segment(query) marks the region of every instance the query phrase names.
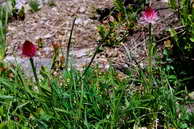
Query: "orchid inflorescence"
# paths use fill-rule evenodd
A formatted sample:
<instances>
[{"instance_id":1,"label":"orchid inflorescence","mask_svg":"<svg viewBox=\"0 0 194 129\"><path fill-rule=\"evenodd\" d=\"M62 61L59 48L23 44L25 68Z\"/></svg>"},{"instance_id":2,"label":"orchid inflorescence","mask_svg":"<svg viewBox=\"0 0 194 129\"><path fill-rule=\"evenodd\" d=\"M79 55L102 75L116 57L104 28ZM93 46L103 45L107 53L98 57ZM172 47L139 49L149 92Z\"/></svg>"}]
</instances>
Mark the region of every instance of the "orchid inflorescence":
<instances>
[{"instance_id":1,"label":"orchid inflorescence","mask_svg":"<svg viewBox=\"0 0 194 129\"><path fill-rule=\"evenodd\" d=\"M37 49L36 45L35 45L31 42L27 40L26 40L23 45L22 48L22 55L23 55L30 58L34 57L36 54Z\"/></svg>"},{"instance_id":2,"label":"orchid inflorescence","mask_svg":"<svg viewBox=\"0 0 194 129\"><path fill-rule=\"evenodd\" d=\"M157 11L153 9L150 7L148 8L144 11L143 12L141 17L140 18L139 23L144 24L155 24L156 22L156 20L157 22L159 18L158 15Z\"/></svg>"}]
</instances>

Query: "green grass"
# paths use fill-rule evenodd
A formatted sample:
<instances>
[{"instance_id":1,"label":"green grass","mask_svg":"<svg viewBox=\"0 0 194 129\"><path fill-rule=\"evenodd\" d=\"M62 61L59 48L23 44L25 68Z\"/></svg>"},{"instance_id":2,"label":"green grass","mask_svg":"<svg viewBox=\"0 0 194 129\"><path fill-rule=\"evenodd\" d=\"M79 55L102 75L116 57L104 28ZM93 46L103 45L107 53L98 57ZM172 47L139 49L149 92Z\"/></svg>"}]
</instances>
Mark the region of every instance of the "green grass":
<instances>
[{"instance_id":1,"label":"green grass","mask_svg":"<svg viewBox=\"0 0 194 129\"><path fill-rule=\"evenodd\" d=\"M13 9L11 0L7 0L5 4L4 5L0 5L0 60L1 62L4 58L6 54L6 50L7 46L6 39L7 26L9 18L12 14L12 9Z\"/></svg>"},{"instance_id":2,"label":"green grass","mask_svg":"<svg viewBox=\"0 0 194 129\"><path fill-rule=\"evenodd\" d=\"M8 12L9 13L6 8L7 7L0 7L0 60L1 60L5 57L6 45L6 35L5 37L7 22L8 24L8 14L9 16Z\"/></svg>"},{"instance_id":3,"label":"green grass","mask_svg":"<svg viewBox=\"0 0 194 129\"><path fill-rule=\"evenodd\" d=\"M40 7L38 6L40 6L37 0L30 0L29 3L30 8L31 6L31 11L34 12L36 12L40 10Z\"/></svg>"},{"instance_id":4,"label":"green grass","mask_svg":"<svg viewBox=\"0 0 194 129\"><path fill-rule=\"evenodd\" d=\"M40 81L40 85L43 91L38 93L36 83L27 78L20 70L19 67L7 69L1 73L0 84L0 117L0 128L7 128L13 127L18 128L58 128L79 128L100 129L104 128L108 129L121 128L145 127L156 128L156 126L164 128L172 128L193 127L194 114L187 112L184 106L186 100L182 97L185 93L185 91L177 92L175 87L178 87L178 81L176 85L171 85L165 74L161 73L160 75L160 79L154 79L155 85L150 85L151 83L147 79L146 75L139 71L140 76L133 77L128 75L125 79L119 79L119 75L113 68L105 72L101 72L98 68L93 68L89 69L84 78L80 79L81 75L80 71L72 70L63 72L57 77L50 75L50 72L42 71L42 78ZM13 76L9 77L11 73ZM6 66L1 65L5 68Z\"/></svg>"}]
</instances>

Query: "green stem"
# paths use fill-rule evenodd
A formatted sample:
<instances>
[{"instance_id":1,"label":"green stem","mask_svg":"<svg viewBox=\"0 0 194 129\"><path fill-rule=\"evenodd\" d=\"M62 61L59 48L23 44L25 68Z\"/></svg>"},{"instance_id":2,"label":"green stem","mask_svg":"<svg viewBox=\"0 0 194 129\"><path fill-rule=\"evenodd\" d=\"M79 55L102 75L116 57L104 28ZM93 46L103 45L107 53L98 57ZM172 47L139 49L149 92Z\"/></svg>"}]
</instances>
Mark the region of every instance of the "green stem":
<instances>
[{"instance_id":1,"label":"green stem","mask_svg":"<svg viewBox=\"0 0 194 129\"><path fill-rule=\"evenodd\" d=\"M93 62L98 52L99 52L99 48L100 48L102 44L99 43L98 46L97 46L95 51L88 65L84 71L82 75L83 77L85 75Z\"/></svg>"},{"instance_id":2,"label":"green stem","mask_svg":"<svg viewBox=\"0 0 194 129\"><path fill-rule=\"evenodd\" d=\"M65 66L66 64L66 69L68 69L69 59L69 55L71 42L73 32L76 19L76 16L73 20L73 22L71 30L69 39L67 47L66 59L66 63Z\"/></svg>"},{"instance_id":3,"label":"green stem","mask_svg":"<svg viewBox=\"0 0 194 129\"><path fill-rule=\"evenodd\" d=\"M99 42L98 43L98 44L92 57L88 65L84 71L81 78L83 78L89 69L93 62L96 56L99 51L100 47L104 45L103 44L107 39L110 35L112 31L108 31L110 32Z\"/></svg>"},{"instance_id":4,"label":"green stem","mask_svg":"<svg viewBox=\"0 0 194 129\"><path fill-rule=\"evenodd\" d=\"M148 49L148 70L149 74L152 74L152 25L150 22L149 27L149 36Z\"/></svg>"},{"instance_id":5,"label":"green stem","mask_svg":"<svg viewBox=\"0 0 194 129\"><path fill-rule=\"evenodd\" d=\"M39 91L40 91L40 87L38 77L36 72L36 68L34 64L33 58L30 58L30 61L32 68L35 80L38 86Z\"/></svg>"}]
</instances>

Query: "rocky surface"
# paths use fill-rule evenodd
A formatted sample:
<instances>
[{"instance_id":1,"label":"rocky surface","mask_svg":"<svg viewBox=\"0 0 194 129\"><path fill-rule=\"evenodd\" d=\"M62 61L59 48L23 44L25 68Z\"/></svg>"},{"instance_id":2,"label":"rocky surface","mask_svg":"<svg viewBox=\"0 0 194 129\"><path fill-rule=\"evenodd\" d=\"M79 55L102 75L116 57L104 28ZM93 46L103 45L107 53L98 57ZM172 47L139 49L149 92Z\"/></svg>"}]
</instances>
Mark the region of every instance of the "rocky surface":
<instances>
[{"instance_id":1,"label":"rocky surface","mask_svg":"<svg viewBox=\"0 0 194 129\"><path fill-rule=\"evenodd\" d=\"M92 54L96 44L97 34L96 26L99 24L98 21L91 20L90 17L92 15L96 8L103 8L111 6L111 1L107 0L92 0L94 1L86 0L58 0L54 1L57 6L49 6L46 4L37 12L33 13L29 11L27 11L24 21L19 20L15 20L10 23L8 27L7 39L8 47L7 56L5 60L14 63L16 58L17 62L26 65L24 62L26 59L21 56L21 45L25 40L29 40L37 45L37 41L42 38L43 47L38 51L37 56L37 63L44 64L49 66L49 59L51 59L53 55L53 50L52 43L59 43L62 49L61 55L66 53L66 49L73 20L76 16L75 26L75 30L74 28L73 35L71 49L73 63L76 63L72 65L78 68L87 64ZM17 2L20 2L26 4L25 0L21 0ZM29 9L25 5L25 9ZM43 61L44 63L40 62Z\"/></svg>"},{"instance_id":2,"label":"rocky surface","mask_svg":"<svg viewBox=\"0 0 194 129\"><path fill-rule=\"evenodd\" d=\"M7 37L8 48L6 60L15 63L14 57L19 60L27 60L21 56L21 45L25 40L29 40L37 45L40 39L42 43L42 48L38 50L37 56L36 56L38 64L45 65L40 61L47 62L53 57L53 50L52 43L59 43L61 47L61 51L60 56L66 53L66 49L73 20L76 16L75 27L73 34L71 49L71 59L74 66L79 69L88 64L92 54L93 54L96 46L96 41L99 37L96 27L101 23L96 20L93 20L89 17L93 17L97 8L112 8L112 0L54 0L56 6L48 6L48 4L41 4L44 5L38 12L33 13L28 10L29 8L25 6L28 11L27 12L24 21L18 20L13 20L10 24L9 22ZM128 37L128 40L122 45L116 47L110 48L109 47L105 48L103 52L97 55L95 62L103 68L108 68L110 63L111 64L121 71L125 71L125 68L138 64L144 67L144 60L147 55L145 43L147 39L145 38L148 32L144 31L146 27L142 27L144 29L140 30ZM155 26L154 34L158 35L168 27L174 20L170 21L174 16L172 11L168 10L159 10L159 14L161 18L159 22ZM158 8L163 7L167 7L165 3L158 1L152 3L154 7ZM130 51L131 59L128 58L126 50ZM49 62L44 64L50 66Z\"/></svg>"}]
</instances>

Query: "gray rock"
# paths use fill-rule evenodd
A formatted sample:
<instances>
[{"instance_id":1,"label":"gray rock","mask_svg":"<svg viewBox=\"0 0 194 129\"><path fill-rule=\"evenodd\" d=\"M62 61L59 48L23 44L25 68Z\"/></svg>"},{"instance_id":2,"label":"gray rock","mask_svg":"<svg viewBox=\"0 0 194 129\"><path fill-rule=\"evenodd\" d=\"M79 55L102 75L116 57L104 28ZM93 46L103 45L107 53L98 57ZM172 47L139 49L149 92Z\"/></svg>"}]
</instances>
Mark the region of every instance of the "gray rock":
<instances>
[{"instance_id":1,"label":"gray rock","mask_svg":"<svg viewBox=\"0 0 194 129\"><path fill-rule=\"evenodd\" d=\"M83 66L87 65L87 64L90 60L89 53L94 49L88 48L84 48L82 49L76 49L71 51L70 54L70 60L69 58L70 64L71 66L79 70L82 70ZM10 64L20 65L24 72L25 70L26 75L31 76L33 76L33 74L30 62L28 58L16 57L12 56L8 56L3 60L6 62ZM50 69L51 67L52 60L53 59L49 58L33 57L34 61L37 71L38 74L41 67L42 66L46 67Z\"/></svg>"},{"instance_id":2,"label":"gray rock","mask_svg":"<svg viewBox=\"0 0 194 129\"><path fill-rule=\"evenodd\" d=\"M27 76L33 76L32 68L30 62L28 58L15 57L11 56L8 56L3 60L8 63L17 65L21 66L21 67ZM45 58L40 58L36 57L32 59L34 59L34 61L37 71L39 71L42 65L43 66L49 68L51 67L51 59Z\"/></svg>"}]
</instances>

